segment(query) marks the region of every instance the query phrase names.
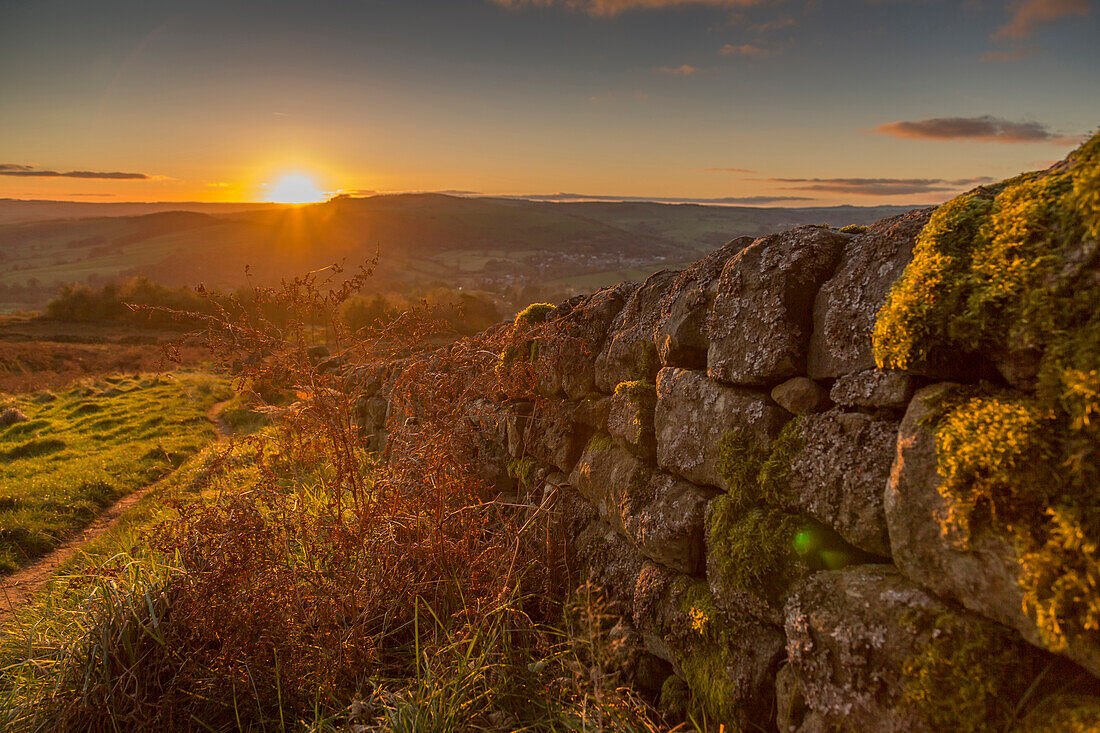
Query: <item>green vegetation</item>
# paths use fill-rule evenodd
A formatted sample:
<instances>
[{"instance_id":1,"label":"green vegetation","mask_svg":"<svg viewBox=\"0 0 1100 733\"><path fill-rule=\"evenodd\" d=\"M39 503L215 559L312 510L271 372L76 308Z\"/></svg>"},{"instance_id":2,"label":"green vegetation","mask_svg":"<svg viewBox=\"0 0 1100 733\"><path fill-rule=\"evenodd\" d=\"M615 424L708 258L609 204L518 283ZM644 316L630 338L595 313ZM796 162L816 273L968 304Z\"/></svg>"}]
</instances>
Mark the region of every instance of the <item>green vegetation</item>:
<instances>
[{"instance_id":1,"label":"green vegetation","mask_svg":"<svg viewBox=\"0 0 1100 733\"><path fill-rule=\"evenodd\" d=\"M557 308L553 304L547 303L534 303L529 305L517 314L514 319L514 325L518 327L525 324L531 325L545 322L550 315Z\"/></svg>"},{"instance_id":2,"label":"green vegetation","mask_svg":"<svg viewBox=\"0 0 1100 733\"><path fill-rule=\"evenodd\" d=\"M690 695L689 715L702 718L702 730L709 730L720 721L727 725L738 717L734 704L740 693L729 672L738 663L730 657L731 642L728 638L729 631L705 581L683 578L674 588L680 611L688 620L691 629L684 632L691 636L688 651L679 658Z\"/></svg>"},{"instance_id":3,"label":"green vegetation","mask_svg":"<svg viewBox=\"0 0 1100 733\"><path fill-rule=\"evenodd\" d=\"M657 399L656 385L652 381L640 380L619 383L615 388L614 395L627 395L632 399L641 407L652 409L655 408Z\"/></svg>"},{"instance_id":4,"label":"green vegetation","mask_svg":"<svg viewBox=\"0 0 1100 733\"><path fill-rule=\"evenodd\" d=\"M1044 700L1031 711L1018 726L1013 729L1014 733L1092 733L1100 729L1100 702L1096 697L1077 694L1064 693L1052 695Z\"/></svg>"},{"instance_id":5,"label":"green vegetation","mask_svg":"<svg viewBox=\"0 0 1100 733\"><path fill-rule=\"evenodd\" d=\"M514 459L508 463L506 469L509 476L518 481L521 487L530 487L533 481L535 469L537 465L534 459L530 457L525 456L520 458Z\"/></svg>"},{"instance_id":6,"label":"green vegetation","mask_svg":"<svg viewBox=\"0 0 1100 733\"><path fill-rule=\"evenodd\" d=\"M1020 578L1027 609L1050 645L1059 650L1081 635L1100 644L1100 511L1095 492L1100 479L1100 282L1088 272L1095 260L1100 221L1100 138L1097 134L1070 157L1070 165L1055 172L1024 175L1003 184L999 192L964 195L938 209L918 239L914 259L892 291L875 325L874 346L877 363L886 368L907 368L919 363L943 361L949 353L978 352L1034 364L1034 395L987 388L949 397L941 408L936 435L943 494L952 501L949 522L965 532L976 523L990 522L1015 536L1021 557Z\"/></svg>"},{"instance_id":7,"label":"green vegetation","mask_svg":"<svg viewBox=\"0 0 1100 733\"><path fill-rule=\"evenodd\" d=\"M615 445L614 441L608 433L600 431L595 433L589 441L586 447L586 451L602 451L611 450Z\"/></svg>"},{"instance_id":8,"label":"green vegetation","mask_svg":"<svg viewBox=\"0 0 1100 733\"><path fill-rule=\"evenodd\" d=\"M986 626L958 623L956 615L948 613L933 615L926 612L909 611L904 622L915 627L916 633L927 632L928 640L917 653L906 661L903 670L904 687L903 696L906 703L916 708L932 730L949 730L961 733L979 733L992 730L1008 730L1017 715L1017 702L1036 678L1039 655L1028 656L1028 651Z\"/></svg>"},{"instance_id":9,"label":"green vegetation","mask_svg":"<svg viewBox=\"0 0 1100 733\"><path fill-rule=\"evenodd\" d=\"M798 556L796 540L805 523L798 517L771 506L755 507L743 512L738 510L733 499L728 495L722 495L713 500L709 510L707 528L709 565L730 586L764 597L774 604L780 602L782 593L789 581L791 563Z\"/></svg>"},{"instance_id":10,"label":"green vegetation","mask_svg":"<svg viewBox=\"0 0 1100 733\"><path fill-rule=\"evenodd\" d=\"M0 570L10 571L53 548L117 499L156 480L177 467L215 437L214 429L204 414L215 403L231 396L227 381L201 373L179 372L162 376L111 377L58 392L25 396L15 403L28 419L0 430Z\"/></svg>"},{"instance_id":11,"label":"green vegetation","mask_svg":"<svg viewBox=\"0 0 1100 733\"><path fill-rule=\"evenodd\" d=\"M851 224L842 227L838 230L844 233L857 234L866 232L868 229L868 225Z\"/></svg>"}]
</instances>

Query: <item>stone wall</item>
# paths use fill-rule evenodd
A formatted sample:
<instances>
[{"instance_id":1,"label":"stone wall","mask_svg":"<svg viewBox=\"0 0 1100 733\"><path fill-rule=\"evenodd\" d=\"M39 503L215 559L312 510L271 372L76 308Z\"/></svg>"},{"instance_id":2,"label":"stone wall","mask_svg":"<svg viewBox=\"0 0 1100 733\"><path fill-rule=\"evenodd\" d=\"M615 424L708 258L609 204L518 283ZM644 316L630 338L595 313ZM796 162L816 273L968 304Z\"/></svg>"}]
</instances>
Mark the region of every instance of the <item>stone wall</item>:
<instances>
[{"instance_id":1,"label":"stone wall","mask_svg":"<svg viewBox=\"0 0 1100 733\"><path fill-rule=\"evenodd\" d=\"M875 364L871 333L888 293L913 257L914 243L933 211L925 209L886 219L854 235L812 225L755 240L737 239L682 272L659 272L640 284L626 283L565 302L549 314L549 323L576 338L542 345L537 355L542 402L486 404L479 417L486 475L504 492L520 490L541 499L552 496L577 569L605 589L652 660L642 685L664 686L664 704L676 714L676 690L686 687L689 709L726 729L800 731L1087 730L1059 724L1071 708L1079 720L1100 720L1100 702L1079 692L1100 692L1100 649L1093 634L1057 644L1042 633L1025 607L1017 578L1020 560L1009 538L991 531L957 542L946 529L931 412L951 382L1009 384L995 364L973 354L930 370L882 371ZM383 433L386 408L382 381L365 390L361 412L368 429ZM1041 699L1051 689L1064 691L1059 704Z\"/></svg>"}]
</instances>

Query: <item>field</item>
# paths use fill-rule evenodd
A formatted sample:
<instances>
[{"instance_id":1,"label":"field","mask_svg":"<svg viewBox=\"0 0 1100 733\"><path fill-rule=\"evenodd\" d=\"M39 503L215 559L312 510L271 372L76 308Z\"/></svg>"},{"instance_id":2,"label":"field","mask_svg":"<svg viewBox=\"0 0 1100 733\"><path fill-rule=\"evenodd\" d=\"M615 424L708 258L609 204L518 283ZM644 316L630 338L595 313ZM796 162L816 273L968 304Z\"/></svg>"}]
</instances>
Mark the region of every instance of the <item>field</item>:
<instances>
[{"instance_id":1,"label":"field","mask_svg":"<svg viewBox=\"0 0 1100 733\"><path fill-rule=\"evenodd\" d=\"M232 395L227 380L200 373L181 371L158 375L112 376L86 381L59 391L39 391L8 400L7 405L26 418L0 430L0 572L10 572L57 546L118 499L165 476L213 440L216 432L206 413L216 403Z\"/></svg>"},{"instance_id":2,"label":"field","mask_svg":"<svg viewBox=\"0 0 1100 733\"><path fill-rule=\"evenodd\" d=\"M338 199L305 207L261 207L246 211L197 206L191 211L166 211L120 216L129 210L118 205L83 204L70 209L27 204L26 218L16 221L20 202L9 202L0 208L0 304L10 309L40 307L62 282L97 283L143 275L168 286L240 287L246 280L263 283L341 262L353 266L378 258L375 285L381 289L437 283L458 287L494 290L551 280L610 286L624 269L651 272L673 263L689 261L739 235L757 236L802 224L864 224L904 209L900 207L845 207L796 209L626 203L553 203L510 199L468 198L431 194L411 194ZM78 213L85 218L36 219L52 211Z\"/></svg>"}]
</instances>

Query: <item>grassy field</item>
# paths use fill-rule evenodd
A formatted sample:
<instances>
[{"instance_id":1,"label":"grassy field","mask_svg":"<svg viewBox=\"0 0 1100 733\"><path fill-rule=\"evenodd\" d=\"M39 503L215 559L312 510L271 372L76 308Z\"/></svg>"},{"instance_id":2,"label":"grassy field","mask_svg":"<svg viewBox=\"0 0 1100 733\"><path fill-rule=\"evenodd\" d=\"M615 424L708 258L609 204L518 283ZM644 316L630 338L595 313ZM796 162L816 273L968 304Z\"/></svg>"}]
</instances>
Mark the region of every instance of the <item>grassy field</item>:
<instances>
[{"instance_id":1,"label":"grassy field","mask_svg":"<svg viewBox=\"0 0 1100 733\"><path fill-rule=\"evenodd\" d=\"M104 377L57 392L45 391L8 399L27 419L0 430L0 572L9 572L51 549L92 520L98 512L121 497L164 476L213 440L217 434L205 414L214 404L232 396L229 381L200 372L176 372L158 376L154 375Z\"/></svg>"}]
</instances>

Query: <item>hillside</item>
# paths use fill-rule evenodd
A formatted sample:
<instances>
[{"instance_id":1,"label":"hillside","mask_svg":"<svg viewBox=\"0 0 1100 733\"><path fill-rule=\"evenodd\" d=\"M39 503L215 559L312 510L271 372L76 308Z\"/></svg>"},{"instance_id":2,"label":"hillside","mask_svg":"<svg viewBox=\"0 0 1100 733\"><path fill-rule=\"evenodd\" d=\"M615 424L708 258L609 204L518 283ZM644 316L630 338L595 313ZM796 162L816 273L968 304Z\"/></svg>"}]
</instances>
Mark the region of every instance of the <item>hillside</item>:
<instances>
[{"instance_id":1,"label":"hillside","mask_svg":"<svg viewBox=\"0 0 1100 733\"><path fill-rule=\"evenodd\" d=\"M570 287L593 287L647 274L659 268L686 263L738 235L755 236L807 223L864 224L903 209L896 207L847 207L796 209L625 203L549 203L507 199L463 198L433 194L338 198L322 204L219 213L208 211L147 213L136 216L103 216L0 223L0 286L22 286L33 282L48 288L64 282L96 282L141 274L168 285L236 286L243 282L246 266L257 281L265 282L342 261L354 265L379 255L378 283L434 282L494 289L534 281ZM90 212L98 205L83 204L79 211Z\"/></svg>"}]
</instances>

